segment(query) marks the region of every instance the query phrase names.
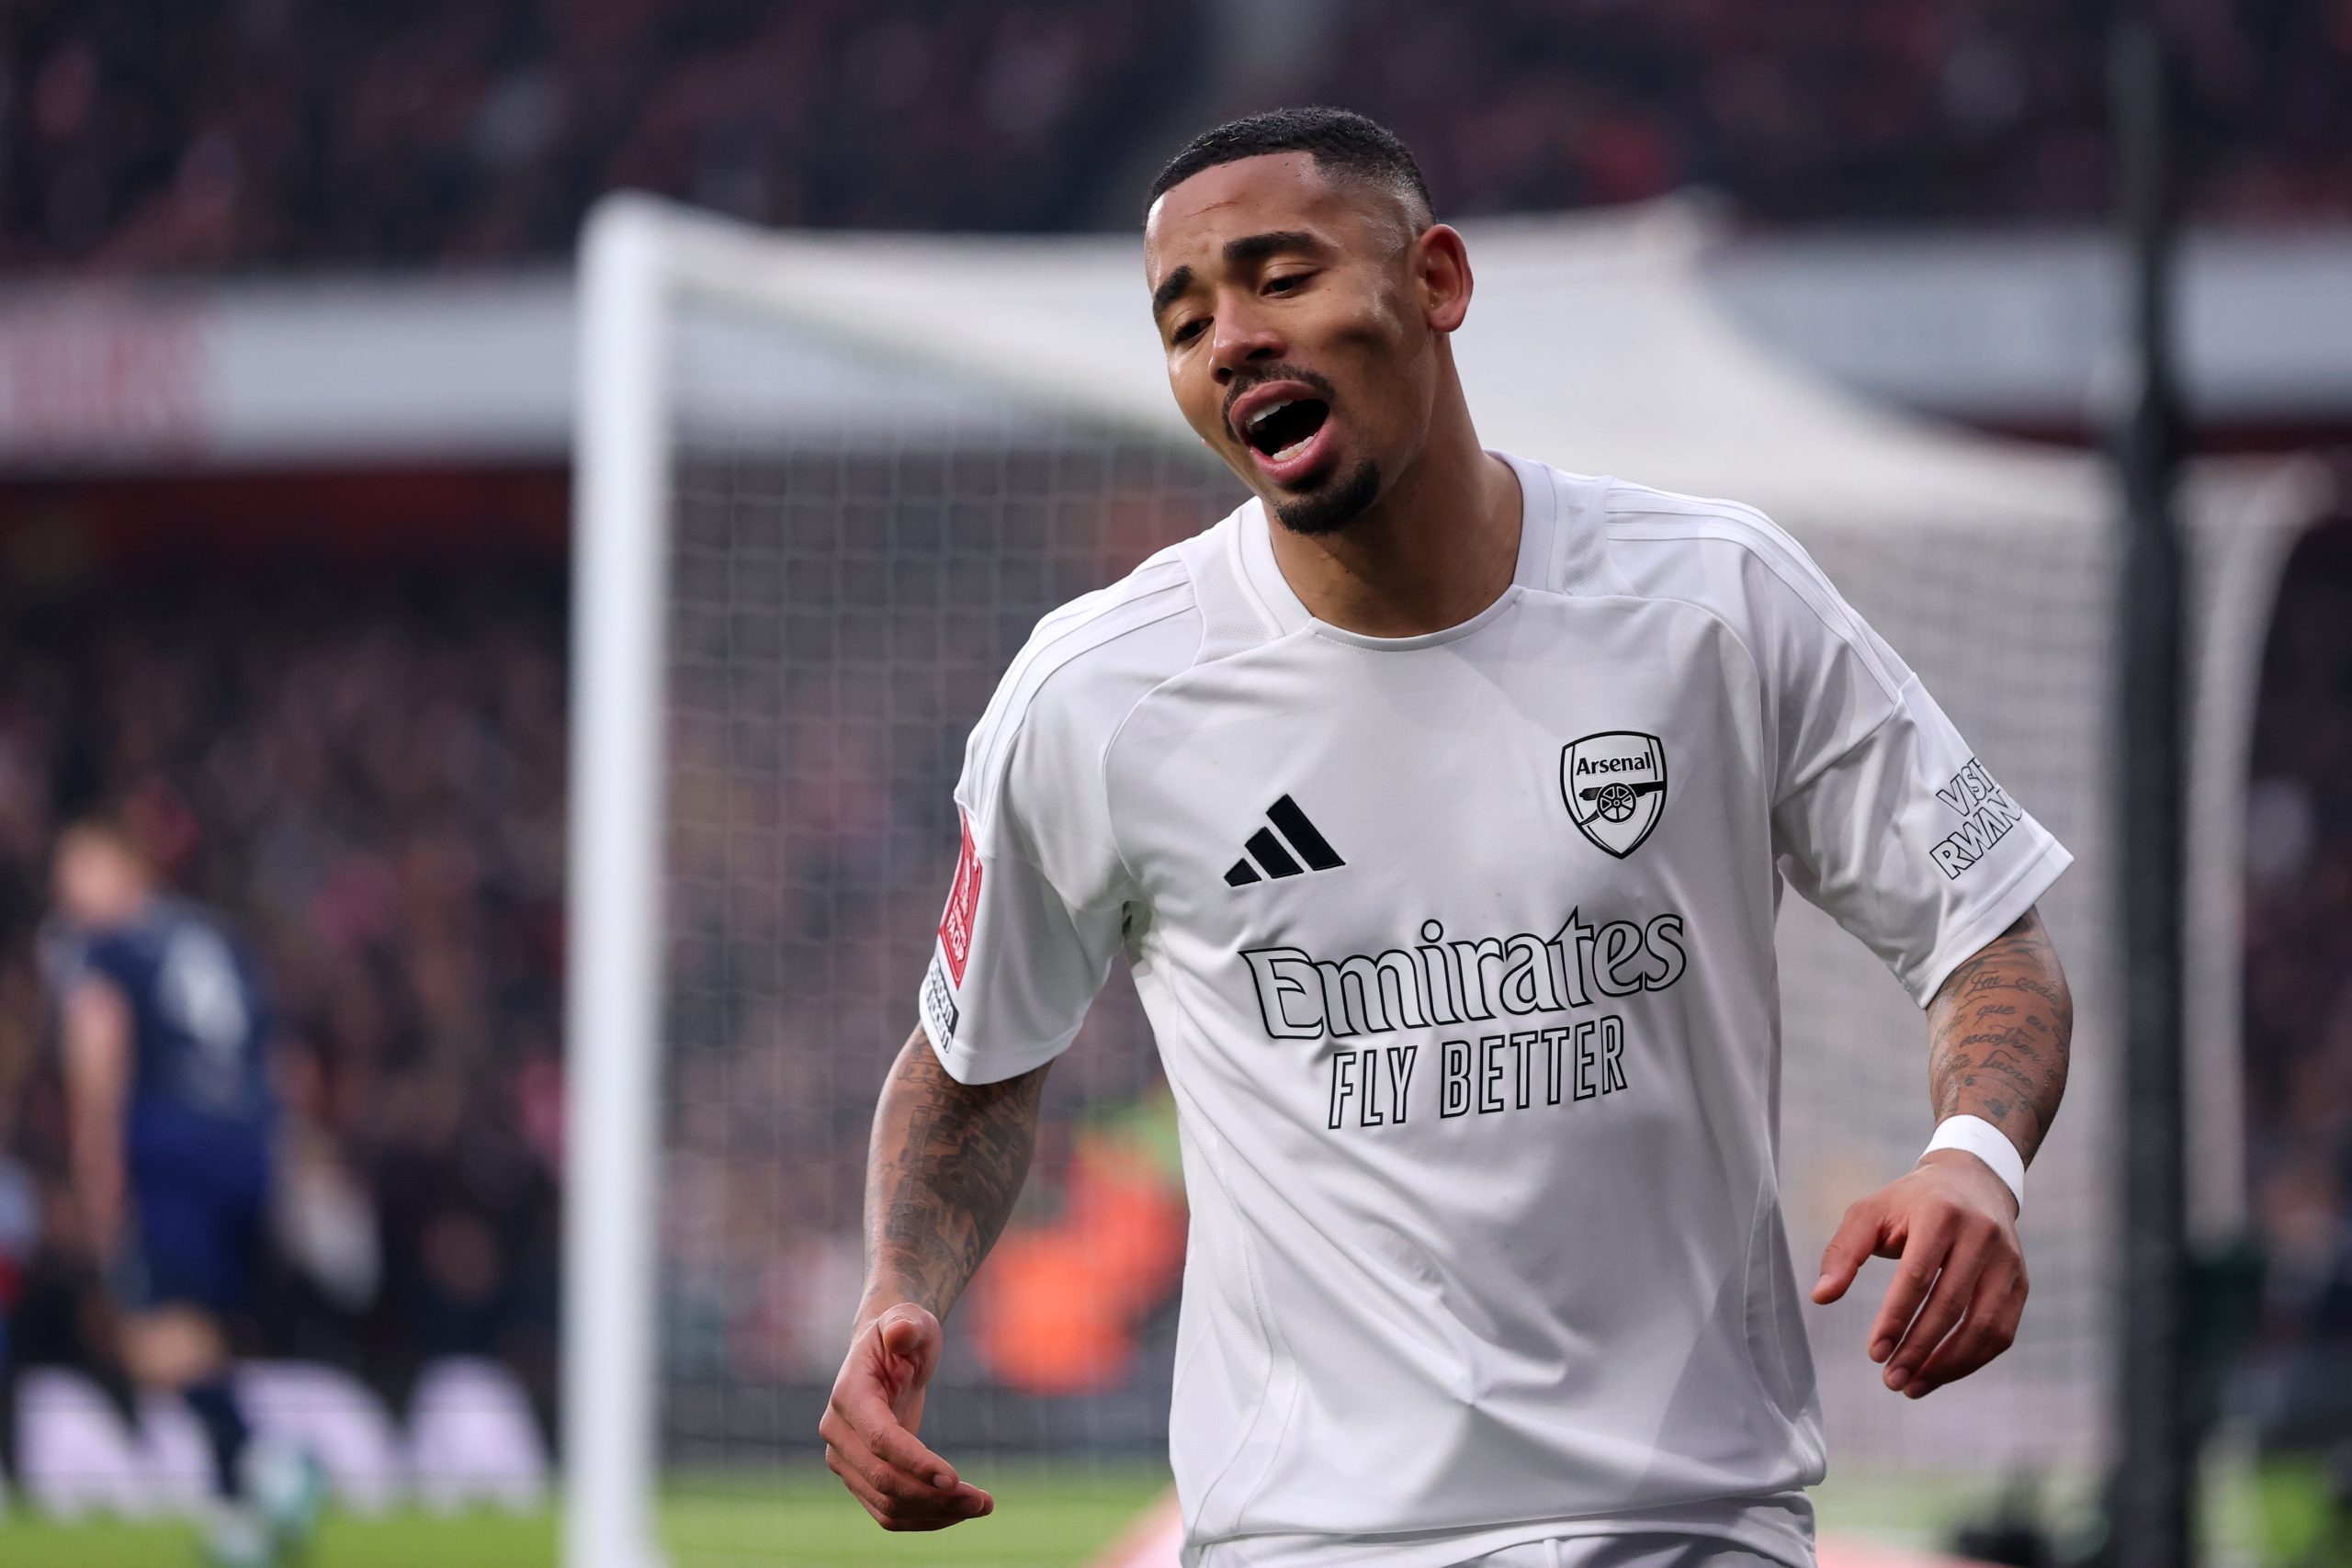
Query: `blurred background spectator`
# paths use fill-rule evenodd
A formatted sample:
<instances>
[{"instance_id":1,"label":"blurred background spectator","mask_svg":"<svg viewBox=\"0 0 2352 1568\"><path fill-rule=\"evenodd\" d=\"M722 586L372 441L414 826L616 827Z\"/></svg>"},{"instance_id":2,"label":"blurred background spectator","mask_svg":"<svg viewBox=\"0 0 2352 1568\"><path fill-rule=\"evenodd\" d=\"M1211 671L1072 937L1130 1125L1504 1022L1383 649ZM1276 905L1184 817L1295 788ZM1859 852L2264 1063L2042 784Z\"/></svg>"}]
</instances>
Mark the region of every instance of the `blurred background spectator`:
<instances>
[{"instance_id":1,"label":"blurred background spectator","mask_svg":"<svg viewBox=\"0 0 2352 1568\"><path fill-rule=\"evenodd\" d=\"M34 966L51 829L79 810L116 802L175 885L232 913L255 942L283 1012L282 1089L293 1132L277 1222L282 1273L260 1327L268 1348L364 1368L394 1393L424 1358L473 1352L504 1358L546 1393L553 1354L564 694L561 658L565 578L559 555L440 546L427 564L338 548L324 525L300 551L172 550L173 536L61 579L11 573L0 597L0 1083L18 1086L9 1149L42 1170L62 1172L62 1111ZM41 1323L71 1323L70 1307L28 1302L24 1355L80 1358Z\"/></svg>"}]
</instances>

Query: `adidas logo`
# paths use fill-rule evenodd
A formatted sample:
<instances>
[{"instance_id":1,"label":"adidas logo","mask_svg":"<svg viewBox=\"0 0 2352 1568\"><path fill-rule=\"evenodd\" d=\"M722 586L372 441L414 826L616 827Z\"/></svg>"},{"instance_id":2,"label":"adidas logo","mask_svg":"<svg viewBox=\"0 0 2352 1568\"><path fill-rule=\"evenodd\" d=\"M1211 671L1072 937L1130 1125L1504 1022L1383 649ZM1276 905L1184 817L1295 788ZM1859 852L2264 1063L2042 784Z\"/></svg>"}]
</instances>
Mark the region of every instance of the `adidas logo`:
<instances>
[{"instance_id":1,"label":"adidas logo","mask_svg":"<svg viewBox=\"0 0 2352 1568\"><path fill-rule=\"evenodd\" d=\"M1260 829L1246 840L1247 854L1227 869L1223 879L1231 886L1250 886L1265 878L1284 878L1303 874L1306 870L1327 871L1346 863L1287 794L1266 810L1272 827Z\"/></svg>"}]
</instances>

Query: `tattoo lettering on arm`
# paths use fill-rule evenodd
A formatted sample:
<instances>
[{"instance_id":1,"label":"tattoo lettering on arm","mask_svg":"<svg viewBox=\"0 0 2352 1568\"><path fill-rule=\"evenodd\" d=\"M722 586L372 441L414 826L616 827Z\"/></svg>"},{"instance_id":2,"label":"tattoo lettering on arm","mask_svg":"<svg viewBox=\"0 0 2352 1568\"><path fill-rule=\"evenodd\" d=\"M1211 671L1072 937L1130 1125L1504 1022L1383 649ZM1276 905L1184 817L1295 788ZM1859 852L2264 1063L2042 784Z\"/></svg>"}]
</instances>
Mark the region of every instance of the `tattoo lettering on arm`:
<instances>
[{"instance_id":1,"label":"tattoo lettering on arm","mask_svg":"<svg viewBox=\"0 0 2352 1568\"><path fill-rule=\"evenodd\" d=\"M2072 997L2052 942L2036 910L2031 910L1951 972L1929 1005L1931 1097L1938 1120L1960 1114L1975 1114L1999 1127L2030 1162L2055 1115L2065 1087L2073 1019Z\"/></svg>"},{"instance_id":2,"label":"tattoo lettering on arm","mask_svg":"<svg viewBox=\"0 0 2352 1568\"><path fill-rule=\"evenodd\" d=\"M869 1156L865 1201L866 1295L869 1301L912 1301L944 1320L1001 1233L1024 1181L1035 1145L1038 1111L1046 1067L989 1085L965 1085L948 1075L919 1027L892 1066L877 1109Z\"/></svg>"}]
</instances>

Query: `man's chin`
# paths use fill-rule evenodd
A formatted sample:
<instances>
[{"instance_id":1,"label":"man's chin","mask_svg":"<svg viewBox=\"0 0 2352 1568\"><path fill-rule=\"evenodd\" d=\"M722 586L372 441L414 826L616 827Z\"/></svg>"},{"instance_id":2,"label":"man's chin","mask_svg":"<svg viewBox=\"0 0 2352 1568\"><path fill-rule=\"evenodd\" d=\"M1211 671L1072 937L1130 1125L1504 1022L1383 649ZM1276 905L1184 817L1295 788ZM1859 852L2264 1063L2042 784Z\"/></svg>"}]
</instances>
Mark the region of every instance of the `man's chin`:
<instances>
[{"instance_id":1,"label":"man's chin","mask_svg":"<svg viewBox=\"0 0 2352 1568\"><path fill-rule=\"evenodd\" d=\"M1324 474L1310 486L1268 501L1268 511L1292 533L1308 536L1324 536L1344 530L1363 516L1379 498L1382 486L1376 464L1368 457L1345 474Z\"/></svg>"}]
</instances>

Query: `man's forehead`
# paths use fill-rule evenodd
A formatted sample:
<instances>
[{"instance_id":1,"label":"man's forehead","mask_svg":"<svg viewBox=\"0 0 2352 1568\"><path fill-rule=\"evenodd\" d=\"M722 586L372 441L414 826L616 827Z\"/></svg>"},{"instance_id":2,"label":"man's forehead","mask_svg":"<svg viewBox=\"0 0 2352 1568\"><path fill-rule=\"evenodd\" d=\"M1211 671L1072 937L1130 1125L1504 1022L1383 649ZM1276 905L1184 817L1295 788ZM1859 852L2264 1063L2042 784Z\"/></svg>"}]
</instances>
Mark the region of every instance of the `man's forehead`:
<instances>
[{"instance_id":1,"label":"man's forehead","mask_svg":"<svg viewBox=\"0 0 2352 1568\"><path fill-rule=\"evenodd\" d=\"M1210 265L1225 240L1234 235L1275 231L1319 231L1336 237L1349 212L1348 200L1308 152L1279 152L1237 160L1200 171L1165 192L1148 213L1145 232L1147 282L1154 281L1178 265Z\"/></svg>"}]
</instances>

